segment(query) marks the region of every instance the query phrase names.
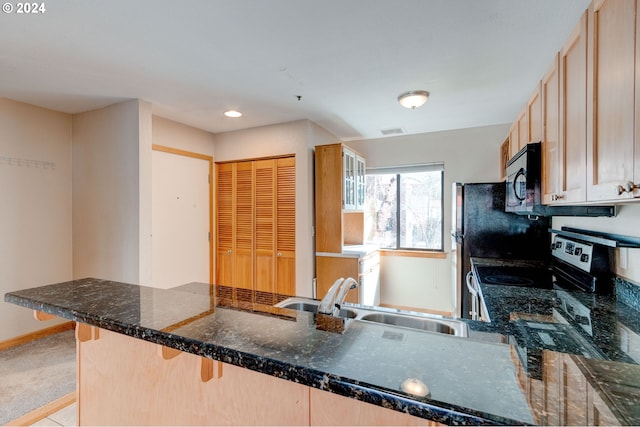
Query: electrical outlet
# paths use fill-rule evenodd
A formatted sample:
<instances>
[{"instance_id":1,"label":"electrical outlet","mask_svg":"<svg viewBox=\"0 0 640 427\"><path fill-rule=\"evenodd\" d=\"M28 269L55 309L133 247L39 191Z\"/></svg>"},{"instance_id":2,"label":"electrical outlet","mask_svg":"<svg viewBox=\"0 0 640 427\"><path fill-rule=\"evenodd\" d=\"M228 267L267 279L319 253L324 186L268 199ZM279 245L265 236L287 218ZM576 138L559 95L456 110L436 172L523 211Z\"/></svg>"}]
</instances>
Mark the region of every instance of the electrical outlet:
<instances>
[{"instance_id":1,"label":"electrical outlet","mask_svg":"<svg viewBox=\"0 0 640 427\"><path fill-rule=\"evenodd\" d=\"M623 270L626 270L628 267L628 248L622 247L623 248L619 248L618 259L618 267Z\"/></svg>"}]
</instances>

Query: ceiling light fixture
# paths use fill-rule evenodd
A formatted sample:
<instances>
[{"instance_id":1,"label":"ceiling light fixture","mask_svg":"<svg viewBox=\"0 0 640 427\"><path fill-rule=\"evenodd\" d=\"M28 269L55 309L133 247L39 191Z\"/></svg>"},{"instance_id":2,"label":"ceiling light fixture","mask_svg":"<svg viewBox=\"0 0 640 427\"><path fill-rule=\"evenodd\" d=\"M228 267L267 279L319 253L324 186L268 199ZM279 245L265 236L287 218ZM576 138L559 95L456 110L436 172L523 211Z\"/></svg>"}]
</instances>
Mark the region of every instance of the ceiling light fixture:
<instances>
[{"instance_id":1,"label":"ceiling light fixture","mask_svg":"<svg viewBox=\"0 0 640 427\"><path fill-rule=\"evenodd\" d=\"M426 103L429 95L429 92L422 90L418 90L414 91L410 91L402 94L398 96L398 100L401 105L406 108L410 109L414 109L421 106Z\"/></svg>"},{"instance_id":2,"label":"ceiling light fixture","mask_svg":"<svg viewBox=\"0 0 640 427\"><path fill-rule=\"evenodd\" d=\"M237 118L242 116L242 113L238 111L234 110L229 110L224 112L224 115L227 117L233 118Z\"/></svg>"}]
</instances>

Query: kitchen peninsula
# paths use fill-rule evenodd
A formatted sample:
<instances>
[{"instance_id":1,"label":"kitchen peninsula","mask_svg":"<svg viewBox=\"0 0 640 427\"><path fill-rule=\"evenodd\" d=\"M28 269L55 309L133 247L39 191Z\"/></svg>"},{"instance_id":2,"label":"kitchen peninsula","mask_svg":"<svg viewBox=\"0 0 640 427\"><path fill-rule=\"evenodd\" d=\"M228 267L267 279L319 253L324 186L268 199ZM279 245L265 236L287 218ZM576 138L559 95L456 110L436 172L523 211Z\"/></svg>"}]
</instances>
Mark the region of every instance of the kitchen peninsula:
<instances>
[{"instance_id":1,"label":"kitchen peninsula","mask_svg":"<svg viewBox=\"0 0 640 427\"><path fill-rule=\"evenodd\" d=\"M316 330L313 313L256 305L252 311L216 304L215 288L207 284L194 283L166 290L95 279L84 279L6 293L5 301L78 322L78 424L278 424L282 425L389 424L509 424L530 424L538 422L530 405L531 397L523 392L518 380L517 359L504 339L512 332L509 324L469 322L470 333L468 338L401 328L354 320L343 334ZM429 391L422 397L403 391L402 384L408 380L423 382ZM621 364L632 371L637 365Z\"/></svg>"}]
</instances>

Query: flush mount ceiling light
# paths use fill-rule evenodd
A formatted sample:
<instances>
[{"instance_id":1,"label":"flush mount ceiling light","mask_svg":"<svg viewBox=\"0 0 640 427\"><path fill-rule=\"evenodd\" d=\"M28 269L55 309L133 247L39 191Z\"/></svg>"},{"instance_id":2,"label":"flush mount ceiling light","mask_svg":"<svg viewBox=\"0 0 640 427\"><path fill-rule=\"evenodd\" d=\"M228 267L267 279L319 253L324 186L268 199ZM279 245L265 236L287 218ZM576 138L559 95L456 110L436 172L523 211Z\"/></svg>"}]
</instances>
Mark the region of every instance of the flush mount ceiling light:
<instances>
[{"instance_id":1,"label":"flush mount ceiling light","mask_svg":"<svg viewBox=\"0 0 640 427\"><path fill-rule=\"evenodd\" d=\"M234 110L229 110L224 112L224 115L227 117L233 118L237 118L242 116L242 113L238 111Z\"/></svg>"},{"instance_id":2,"label":"flush mount ceiling light","mask_svg":"<svg viewBox=\"0 0 640 427\"><path fill-rule=\"evenodd\" d=\"M410 91L402 94L398 96L398 100L401 105L406 108L410 109L414 109L421 106L426 103L429 95L429 92L421 90L414 91Z\"/></svg>"}]
</instances>

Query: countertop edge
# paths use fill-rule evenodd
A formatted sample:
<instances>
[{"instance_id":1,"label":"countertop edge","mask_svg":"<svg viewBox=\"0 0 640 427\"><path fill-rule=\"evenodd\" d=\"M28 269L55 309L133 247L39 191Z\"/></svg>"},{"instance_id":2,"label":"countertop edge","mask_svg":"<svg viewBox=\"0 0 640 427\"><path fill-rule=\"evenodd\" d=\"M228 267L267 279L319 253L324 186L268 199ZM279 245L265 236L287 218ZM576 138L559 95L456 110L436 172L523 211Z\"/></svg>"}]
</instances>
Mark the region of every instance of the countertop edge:
<instances>
[{"instance_id":1,"label":"countertop edge","mask_svg":"<svg viewBox=\"0 0 640 427\"><path fill-rule=\"evenodd\" d=\"M71 309L36 301L9 292L4 295L4 301L24 307L70 320L98 327L124 335L211 359L322 390L421 418L449 425L523 425L521 421L508 419L467 408L444 404L439 407L437 402L414 400L379 387L305 367L295 365L216 345L153 329L123 323Z\"/></svg>"}]
</instances>

